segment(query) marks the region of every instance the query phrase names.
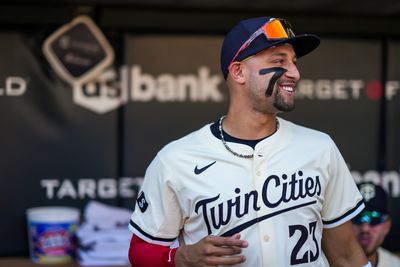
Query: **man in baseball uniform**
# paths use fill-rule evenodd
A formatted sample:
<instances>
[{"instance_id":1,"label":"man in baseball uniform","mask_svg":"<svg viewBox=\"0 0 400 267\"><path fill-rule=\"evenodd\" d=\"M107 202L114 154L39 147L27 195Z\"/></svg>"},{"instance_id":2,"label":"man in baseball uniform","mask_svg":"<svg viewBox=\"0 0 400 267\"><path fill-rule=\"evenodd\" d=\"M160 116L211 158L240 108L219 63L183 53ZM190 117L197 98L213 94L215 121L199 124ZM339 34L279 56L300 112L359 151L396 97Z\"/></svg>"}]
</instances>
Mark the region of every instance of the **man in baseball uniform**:
<instances>
[{"instance_id":1,"label":"man in baseball uniform","mask_svg":"<svg viewBox=\"0 0 400 267\"><path fill-rule=\"evenodd\" d=\"M241 21L225 36L221 51L221 68L230 92L230 102L227 114L214 122L164 147L157 155L147 169L144 180L129 227L134 233L129 254L132 266L247 266L251 267L266 266L276 267L295 266L326 266L325 256L332 266L370 266L352 231L351 219L364 208L362 198L336 145L328 135L292 123L276 116L280 112L294 110L296 84L301 77L296 65L298 59L316 48L320 41L317 36L309 34L295 35L287 21L269 17L262 17Z\"/></svg>"},{"instance_id":2,"label":"man in baseball uniform","mask_svg":"<svg viewBox=\"0 0 400 267\"><path fill-rule=\"evenodd\" d=\"M364 199L366 208L352 220L353 224L353 229L360 244L371 263L375 267L400 267L400 258L382 247L381 246L390 230L392 221L388 209L388 197L385 190L379 186L369 182L359 183L358 187Z\"/></svg>"}]
</instances>

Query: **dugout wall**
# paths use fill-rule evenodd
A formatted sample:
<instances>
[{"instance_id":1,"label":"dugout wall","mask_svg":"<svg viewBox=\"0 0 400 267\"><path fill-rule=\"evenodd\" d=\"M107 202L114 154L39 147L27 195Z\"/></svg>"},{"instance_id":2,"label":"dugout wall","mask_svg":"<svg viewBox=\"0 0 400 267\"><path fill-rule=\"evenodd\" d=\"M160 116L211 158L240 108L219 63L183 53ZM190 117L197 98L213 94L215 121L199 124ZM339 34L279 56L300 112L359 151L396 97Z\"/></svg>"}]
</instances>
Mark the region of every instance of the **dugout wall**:
<instances>
[{"instance_id":1,"label":"dugout wall","mask_svg":"<svg viewBox=\"0 0 400 267\"><path fill-rule=\"evenodd\" d=\"M195 10L134 7L59 5L44 4L40 5L4 5L2 11L7 16L0 19L0 121L1 129L0 208L3 214L0 226L0 256L28 256L25 210L30 207L46 205L65 205L83 208L89 199L94 199L110 204L132 208L146 167L159 149L170 141L219 118L226 111L228 95L219 68L219 50L224 32L240 18L259 15L268 11L224 13L220 10ZM321 46L313 53L298 61L303 81L298 85L297 111L281 116L297 123L323 131L331 135L336 142L357 181L371 180L381 184L391 194L391 210L394 216L393 228L384 246L394 251L400 251L400 211L400 145L399 141L400 75L398 32L379 32L379 28L353 26L338 31L343 20L327 18L328 24L323 27L324 18L295 16L287 13L297 32L315 32L322 37ZM60 79L44 57L41 46L49 35L81 13L91 16L114 48L115 60L110 67L90 83L75 87ZM375 25L372 18L365 20L366 25ZM389 19L383 23L394 23Z\"/></svg>"}]
</instances>

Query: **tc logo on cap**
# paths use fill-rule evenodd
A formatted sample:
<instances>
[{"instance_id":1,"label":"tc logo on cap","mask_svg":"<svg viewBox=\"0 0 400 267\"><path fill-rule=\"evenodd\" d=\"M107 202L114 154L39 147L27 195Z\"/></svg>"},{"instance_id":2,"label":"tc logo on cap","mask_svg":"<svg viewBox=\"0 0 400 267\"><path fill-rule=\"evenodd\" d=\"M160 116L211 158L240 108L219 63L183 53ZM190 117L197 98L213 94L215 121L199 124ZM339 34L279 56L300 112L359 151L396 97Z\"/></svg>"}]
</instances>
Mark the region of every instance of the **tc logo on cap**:
<instances>
[{"instance_id":1,"label":"tc logo on cap","mask_svg":"<svg viewBox=\"0 0 400 267\"><path fill-rule=\"evenodd\" d=\"M360 193L361 193L365 201L368 202L375 197L376 193L375 190L375 186L372 184L364 184L366 185L362 185L360 189Z\"/></svg>"}]
</instances>

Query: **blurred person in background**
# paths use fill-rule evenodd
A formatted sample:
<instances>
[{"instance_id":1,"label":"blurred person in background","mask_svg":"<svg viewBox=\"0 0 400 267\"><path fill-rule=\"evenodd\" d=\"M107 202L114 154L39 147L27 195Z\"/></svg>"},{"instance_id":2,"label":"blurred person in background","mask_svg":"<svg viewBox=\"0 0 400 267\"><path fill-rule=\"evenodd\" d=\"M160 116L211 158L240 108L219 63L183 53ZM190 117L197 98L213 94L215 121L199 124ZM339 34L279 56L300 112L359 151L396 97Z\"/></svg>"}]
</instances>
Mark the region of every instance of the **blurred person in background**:
<instances>
[{"instance_id":1,"label":"blurred person in background","mask_svg":"<svg viewBox=\"0 0 400 267\"><path fill-rule=\"evenodd\" d=\"M360 244L373 267L400 267L400 257L399 257L385 249L381 247L382 244L391 227L392 220L388 212L388 197L384 189L381 187L372 183L359 183L358 187L364 199L365 205L365 209L352 220L354 232Z\"/></svg>"}]
</instances>

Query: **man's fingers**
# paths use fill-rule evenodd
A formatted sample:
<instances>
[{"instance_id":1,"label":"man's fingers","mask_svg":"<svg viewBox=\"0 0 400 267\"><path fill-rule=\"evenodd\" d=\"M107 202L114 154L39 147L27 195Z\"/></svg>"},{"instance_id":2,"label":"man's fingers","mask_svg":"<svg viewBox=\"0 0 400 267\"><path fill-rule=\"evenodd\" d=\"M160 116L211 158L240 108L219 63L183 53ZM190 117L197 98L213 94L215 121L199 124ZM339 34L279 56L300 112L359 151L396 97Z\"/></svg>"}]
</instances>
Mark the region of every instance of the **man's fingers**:
<instances>
[{"instance_id":1,"label":"man's fingers","mask_svg":"<svg viewBox=\"0 0 400 267\"><path fill-rule=\"evenodd\" d=\"M207 258L206 263L207 265L216 266L221 266L219 265L227 266L239 264L244 262L246 259L244 255L237 255L239 256L220 257L215 256Z\"/></svg>"},{"instance_id":2,"label":"man's fingers","mask_svg":"<svg viewBox=\"0 0 400 267\"><path fill-rule=\"evenodd\" d=\"M223 256L231 256L239 254L243 251L242 250L241 248L236 246L224 247L215 246L211 248L205 253L208 253L208 255Z\"/></svg>"},{"instance_id":3,"label":"man's fingers","mask_svg":"<svg viewBox=\"0 0 400 267\"><path fill-rule=\"evenodd\" d=\"M235 239L240 239L241 235L240 233L236 233L238 234L234 234L232 237Z\"/></svg>"},{"instance_id":4,"label":"man's fingers","mask_svg":"<svg viewBox=\"0 0 400 267\"><path fill-rule=\"evenodd\" d=\"M235 235L230 237L209 236L208 235L205 239L206 243L207 242L217 246L232 246L244 248L248 246L248 242L240 239Z\"/></svg>"}]
</instances>

